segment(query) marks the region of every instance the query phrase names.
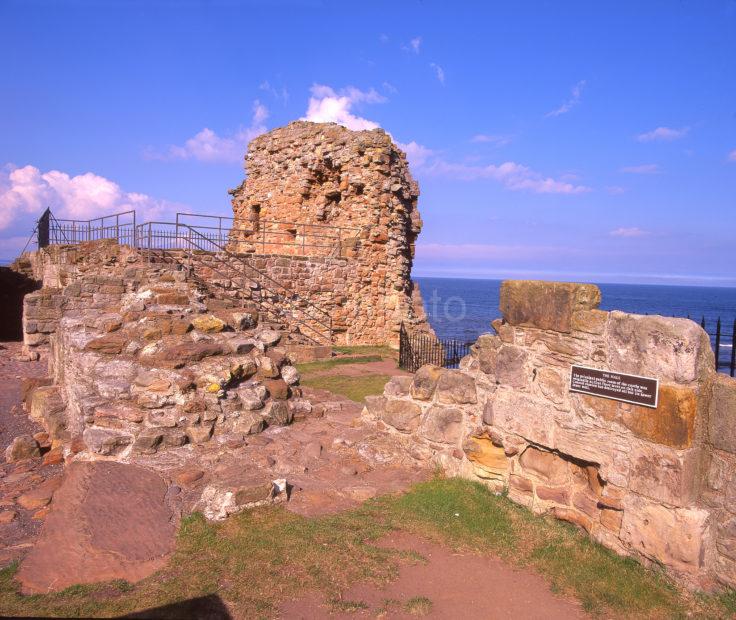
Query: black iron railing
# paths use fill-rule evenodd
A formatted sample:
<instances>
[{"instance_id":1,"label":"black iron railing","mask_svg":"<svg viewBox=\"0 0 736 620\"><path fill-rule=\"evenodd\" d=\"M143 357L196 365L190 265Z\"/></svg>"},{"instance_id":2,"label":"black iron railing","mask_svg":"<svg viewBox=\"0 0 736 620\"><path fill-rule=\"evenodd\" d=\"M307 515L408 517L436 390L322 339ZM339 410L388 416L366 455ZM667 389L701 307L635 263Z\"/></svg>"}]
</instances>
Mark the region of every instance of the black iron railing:
<instances>
[{"instance_id":1,"label":"black iron railing","mask_svg":"<svg viewBox=\"0 0 736 620\"><path fill-rule=\"evenodd\" d=\"M715 366L717 371L726 373L733 377L736 375L736 350L733 345L736 340L736 318L731 325L725 324L719 316L717 319L715 325L707 323L705 317L701 317L700 326L709 334L715 357Z\"/></svg>"},{"instance_id":2,"label":"black iron railing","mask_svg":"<svg viewBox=\"0 0 736 620\"><path fill-rule=\"evenodd\" d=\"M458 368L461 359L469 353L472 343L459 341L451 339L439 339L427 333L410 333L402 322L400 330L399 367L409 372L414 372L424 365L431 364L446 368Z\"/></svg>"}]
</instances>

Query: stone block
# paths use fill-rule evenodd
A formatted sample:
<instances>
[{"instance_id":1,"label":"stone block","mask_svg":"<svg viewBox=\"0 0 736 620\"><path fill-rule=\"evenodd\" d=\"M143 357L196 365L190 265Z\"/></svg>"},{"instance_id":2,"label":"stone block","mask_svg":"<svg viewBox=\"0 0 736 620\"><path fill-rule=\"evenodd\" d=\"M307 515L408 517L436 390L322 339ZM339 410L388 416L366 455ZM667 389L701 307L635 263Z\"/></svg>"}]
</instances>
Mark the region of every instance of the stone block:
<instances>
[{"instance_id":1,"label":"stone block","mask_svg":"<svg viewBox=\"0 0 736 620\"><path fill-rule=\"evenodd\" d=\"M535 491L537 496L540 500L552 502L563 505L568 505L570 502L570 490L564 487L550 487L538 484Z\"/></svg>"},{"instance_id":2,"label":"stone block","mask_svg":"<svg viewBox=\"0 0 736 620\"><path fill-rule=\"evenodd\" d=\"M521 347L512 345L503 345L497 353L495 371L496 379L499 384L511 387L518 388L526 387L530 378L531 373L527 373L526 364L529 356L526 350Z\"/></svg>"},{"instance_id":3,"label":"stone block","mask_svg":"<svg viewBox=\"0 0 736 620\"><path fill-rule=\"evenodd\" d=\"M610 313L607 337L607 356L609 367L615 371L659 378L661 382L688 384L699 380L713 372L714 364L714 357L708 336L700 326L691 320L658 316L642 316L615 311Z\"/></svg>"},{"instance_id":4,"label":"stone block","mask_svg":"<svg viewBox=\"0 0 736 620\"><path fill-rule=\"evenodd\" d=\"M105 456L112 456L120 454L129 445L133 442L133 438L131 434L124 432L111 429L106 429L94 427L84 429L83 436L84 443L89 451Z\"/></svg>"},{"instance_id":5,"label":"stone block","mask_svg":"<svg viewBox=\"0 0 736 620\"><path fill-rule=\"evenodd\" d=\"M21 435L14 438L5 451L5 460L9 463L14 463L26 459L39 457L41 456L39 443L31 435Z\"/></svg>"},{"instance_id":6,"label":"stone block","mask_svg":"<svg viewBox=\"0 0 736 620\"><path fill-rule=\"evenodd\" d=\"M211 314L205 314L203 315L199 315L193 318L191 322L194 328L200 332L209 333L215 333L223 331L228 325L221 319Z\"/></svg>"},{"instance_id":7,"label":"stone block","mask_svg":"<svg viewBox=\"0 0 736 620\"><path fill-rule=\"evenodd\" d=\"M710 440L714 447L732 453L736 454L736 379L718 373L714 382L710 405L709 418L709 434Z\"/></svg>"},{"instance_id":8,"label":"stone block","mask_svg":"<svg viewBox=\"0 0 736 620\"><path fill-rule=\"evenodd\" d=\"M442 373L442 368L432 365L426 365L417 370L414 376L410 390L412 398L419 400L427 401L432 399L440 377Z\"/></svg>"},{"instance_id":9,"label":"stone block","mask_svg":"<svg viewBox=\"0 0 736 620\"><path fill-rule=\"evenodd\" d=\"M553 440L557 425L553 409L546 402L538 400L527 394L515 390L499 388L495 393L493 401L493 425L508 432L515 433L534 443L545 445L554 445Z\"/></svg>"},{"instance_id":10,"label":"stone block","mask_svg":"<svg viewBox=\"0 0 736 620\"><path fill-rule=\"evenodd\" d=\"M477 403L477 397L475 381L472 377L459 370L450 370L446 369L441 372L437 385L437 401L444 404L473 404Z\"/></svg>"},{"instance_id":11,"label":"stone block","mask_svg":"<svg viewBox=\"0 0 736 620\"><path fill-rule=\"evenodd\" d=\"M125 334L114 332L94 339L87 343L84 350L113 355L120 354L128 343L129 339Z\"/></svg>"},{"instance_id":12,"label":"stone block","mask_svg":"<svg viewBox=\"0 0 736 620\"><path fill-rule=\"evenodd\" d=\"M391 397L403 397L409 395L413 381L412 377L408 376L393 376L387 383L384 389L384 395Z\"/></svg>"},{"instance_id":13,"label":"stone block","mask_svg":"<svg viewBox=\"0 0 736 620\"><path fill-rule=\"evenodd\" d=\"M659 401L656 409L627 404L621 406L622 415L621 420L623 424L638 436L653 442L676 448L688 448L692 444L698 407L698 394L693 388L684 388L662 385L659 391Z\"/></svg>"},{"instance_id":14,"label":"stone block","mask_svg":"<svg viewBox=\"0 0 736 620\"><path fill-rule=\"evenodd\" d=\"M678 451L655 444L640 442L632 448L630 456L631 466L629 486L631 490L651 499L675 506L688 505L698 494L699 471L699 450L694 448L684 451Z\"/></svg>"},{"instance_id":15,"label":"stone block","mask_svg":"<svg viewBox=\"0 0 736 620\"><path fill-rule=\"evenodd\" d=\"M404 400L387 400L381 416L382 421L387 424L404 433L410 433L416 430L419 426L421 413L421 409L417 404Z\"/></svg>"},{"instance_id":16,"label":"stone block","mask_svg":"<svg viewBox=\"0 0 736 620\"><path fill-rule=\"evenodd\" d=\"M590 533L593 525L591 518L581 513L574 509L560 506L554 506L551 511L552 515L556 518L573 524Z\"/></svg>"},{"instance_id":17,"label":"stone block","mask_svg":"<svg viewBox=\"0 0 736 620\"><path fill-rule=\"evenodd\" d=\"M709 520L709 512L700 508L670 508L631 494L625 498L623 516L620 535L623 542L646 557L681 572L697 573L702 566L710 535Z\"/></svg>"},{"instance_id":18,"label":"stone block","mask_svg":"<svg viewBox=\"0 0 736 620\"><path fill-rule=\"evenodd\" d=\"M600 335L604 334L608 319L608 312L595 309L593 310L582 310L573 313L571 324L572 330L594 335Z\"/></svg>"},{"instance_id":19,"label":"stone block","mask_svg":"<svg viewBox=\"0 0 736 620\"><path fill-rule=\"evenodd\" d=\"M429 408L422 417L419 434L430 441L449 444L454 444L458 442L462 434L463 426L463 412L458 408L434 405Z\"/></svg>"},{"instance_id":20,"label":"stone block","mask_svg":"<svg viewBox=\"0 0 736 620\"><path fill-rule=\"evenodd\" d=\"M570 477L568 462L555 453L541 450L530 446L521 455L519 461L525 472L533 474L541 478L546 481L551 485L561 485L567 483Z\"/></svg>"},{"instance_id":21,"label":"stone block","mask_svg":"<svg viewBox=\"0 0 736 620\"><path fill-rule=\"evenodd\" d=\"M468 460L472 463L474 472L478 477L486 479L494 479L503 480L508 475L509 467L509 461L502 447L495 446L489 436L481 435L483 436L471 436L466 439L463 445L463 450Z\"/></svg>"},{"instance_id":22,"label":"stone block","mask_svg":"<svg viewBox=\"0 0 736 620\"><path fill-rule=\"evenodd\" d=\"M572 318L574 313L597 308L602 297L597 286L587 284L535 281L507 280L502 283L500 294L500 308L505 321L514 326L522 326L567 333L572 331Z\"/></svg>"}]
</instances>

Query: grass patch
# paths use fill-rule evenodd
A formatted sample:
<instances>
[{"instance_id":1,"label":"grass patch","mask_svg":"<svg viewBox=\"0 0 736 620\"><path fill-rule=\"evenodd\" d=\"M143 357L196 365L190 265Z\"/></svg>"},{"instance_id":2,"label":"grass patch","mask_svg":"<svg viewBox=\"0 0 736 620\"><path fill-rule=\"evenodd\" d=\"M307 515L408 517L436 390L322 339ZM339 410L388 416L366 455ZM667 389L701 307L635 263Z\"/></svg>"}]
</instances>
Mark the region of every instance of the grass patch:
<instances>
[{"instance_id":1,"label":"grass patch","mask_svg":"<svg viewBox=\"0 0 736 620\"><path fill-rule=\"evenodd\" d=\"M431 612L433 605L432 601L426 597L413 597L408 600L404 606L405 610L410 614L420 616L428 615Z\"/></svg>"},{"instance_id":2,"label":"grass patch","mask_svg":"<svg viewBox=\"0 0 736 620\"><path fill-rule=\"evenodd\" d=\"M366 363L373 362L380 362L383 358L377 355L369 355L358 357L338 357L327 360L314 361L296 365L301 373L306 374L325 371L341 365Z\"/></svg>"},{"instance_id":3,"label":"grass patch","mask_svg":"<svg viewBox=\"0 0 736 620\"><path fill-rule=\"evenodd\" d=\"M357 345L359 346L337 346L333 348L335 352L341 355L359 356L376 355L385 358L398 358L398 351L387 346Z\"/></svg>"},{"instance_id":4,"label":"grass patch","mask_svg":"<svg viewBox=\"0 0 736 620\"><path fill-rule=\"evenodd\" d=\"M13 579L17 568L14 564L0 572L0 615L111 616L171 605L156 617L202 617L205 611L186 607L192 599L224 601L236 617L265 618L276 616L279 604L310 591L319 591L336 611L365 611L362 601L342 601L341 593L360 580L381 584L395 578L401 565L416 560L411 554L376 546L371 542L395 528L417 533L457 549L495 553L518 565L531 567L547 576L555 590L578 597L588 611L608 617L633 618L730 617L736 606L736 596L733 592L717 596L695 596L680 592L659 575L630 560L617 557L562 523L537 517L502 496L492 495L483 485L457 479L438 479L417 485L405 495L380 497L352 511L333 516L306 519L277 506L247 511L216 525L195 514L182 520L174 556L165 570L135 585L122 582L69 588L57 594L21 596ZM385 606L421 616L431 612L432 602L420 596L404 602L386 601Z\"/></svg>"},{"instance_id":5,"label":"grass patch","mask_svg":"<svg viewBox=\"0 0 736 620\"><path fill-rule=\"evenodd\" d=\"M359 377L354 377L334 375L321 375L311 376L307 374L302 376L300 383L303 386L327 390L335 394L341 395L359 403L363 402L366 396L371 395L379 395L383 393L384 388L390 377L386 375L367 375Z\"/></svg>"}]
</instances>

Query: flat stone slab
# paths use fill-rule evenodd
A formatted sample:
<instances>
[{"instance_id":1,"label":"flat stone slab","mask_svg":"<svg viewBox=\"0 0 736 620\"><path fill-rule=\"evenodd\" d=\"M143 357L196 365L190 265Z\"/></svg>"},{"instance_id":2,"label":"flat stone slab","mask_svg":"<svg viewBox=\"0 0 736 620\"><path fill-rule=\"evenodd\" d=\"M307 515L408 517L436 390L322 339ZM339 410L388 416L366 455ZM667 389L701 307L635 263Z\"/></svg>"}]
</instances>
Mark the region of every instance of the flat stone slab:
<instances>
[{"instance_id":1,"label":"flat stone slab","mask_svg":"<svg viewBox=\"0 0 736 620\"><path fill-rule=\"evenodd\" d=\"M177 516L166 502L167 485L156 472L138 466L107 461L92 462L74 462L67 467L62 484L54 496L51 510L37 543L23 561L17 574L23 592L29 594L60 590L71 585L121 579L134 582L144 578L163 567L174 548Z\"/></svg>"}]
</instances>

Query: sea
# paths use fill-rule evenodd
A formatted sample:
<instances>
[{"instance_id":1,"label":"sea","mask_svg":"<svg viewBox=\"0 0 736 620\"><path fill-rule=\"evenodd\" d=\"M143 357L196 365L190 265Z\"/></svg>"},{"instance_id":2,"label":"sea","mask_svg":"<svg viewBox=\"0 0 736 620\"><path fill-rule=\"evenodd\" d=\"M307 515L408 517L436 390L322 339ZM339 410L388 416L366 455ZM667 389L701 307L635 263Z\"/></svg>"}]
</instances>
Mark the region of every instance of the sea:
<instances>
[{"instance_id":1,"label":"sea","mask_svg":"<svg viewBox=\"0 0 736 620\"><path fill-rule=\"evenodd\" d=\"M652 285L614 284L598 284L602 295L601 310L620 310L633 313L690 318L698 322L705 320L706 330L714 341L717 321L720 316L722 327L721 360L730 356L734 323L736 316L736 288ZM500 317L499 302L500 280L418 277L414 277L415 281L419 284L430 323L440 339L452 339L464 342L474 342L480 334L489 332L491 321Z\"/></svg>"}]
</instances>

